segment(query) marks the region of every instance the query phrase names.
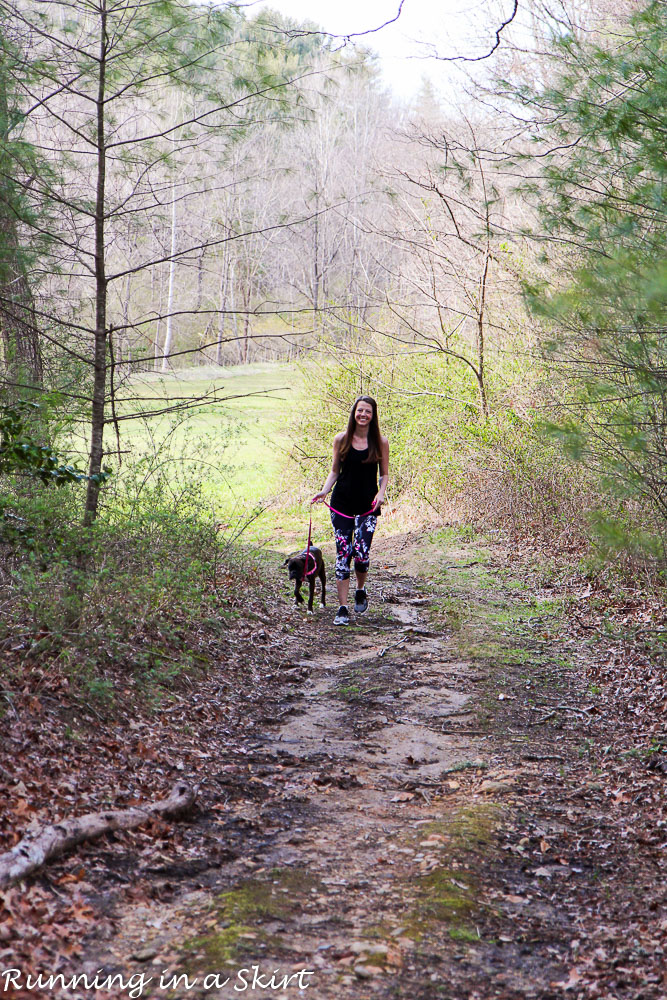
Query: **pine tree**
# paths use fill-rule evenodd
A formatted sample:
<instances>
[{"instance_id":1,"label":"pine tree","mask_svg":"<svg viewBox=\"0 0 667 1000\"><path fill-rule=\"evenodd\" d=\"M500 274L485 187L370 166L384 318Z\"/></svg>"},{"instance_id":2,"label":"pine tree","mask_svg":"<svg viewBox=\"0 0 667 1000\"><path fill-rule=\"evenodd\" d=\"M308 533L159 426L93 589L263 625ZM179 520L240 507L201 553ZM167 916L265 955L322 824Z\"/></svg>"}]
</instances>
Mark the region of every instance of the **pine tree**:
<instances>
[{"instance_id":1,"label":"pine tree","mask_svg":"<svg viewBox=\"0 0 667 1000\"><path fill-rule=\"evenodd\" d=\"M524 89L518 96L542 121L535 135L542 156L530 162L543 164L538 182L524 188L537 199L545 261L552 266L552 280L528 289L531 306L545 321L550 332L547 345L550 362L559 366L563 377L565 415L556 428L571 454L598 470L603 487L634 508L662 534L667 507L667 68L667 7L653 0L632 15L623 29L597 45L564 36L555 43L556 83L538 95Z\"/></svg>"},{"instance_id":2,"label":"pine tree","mask_svg":"<svg viewBox=\"0 0 667 1000\"><path fill-rule=\"evenodd\" d=\"M22 188L35 166L35 151L21 136L22 114L15 101L12 72L18 63L16 45L11 43L7 25L0 9L0 332L3 352L2 381L7 392L13 396L22 387L40 386L42 381L42 358L38 326L28 268L29 253L22 239L25 235L25 223L30 217Z\"/></svg>"}]
</instances>

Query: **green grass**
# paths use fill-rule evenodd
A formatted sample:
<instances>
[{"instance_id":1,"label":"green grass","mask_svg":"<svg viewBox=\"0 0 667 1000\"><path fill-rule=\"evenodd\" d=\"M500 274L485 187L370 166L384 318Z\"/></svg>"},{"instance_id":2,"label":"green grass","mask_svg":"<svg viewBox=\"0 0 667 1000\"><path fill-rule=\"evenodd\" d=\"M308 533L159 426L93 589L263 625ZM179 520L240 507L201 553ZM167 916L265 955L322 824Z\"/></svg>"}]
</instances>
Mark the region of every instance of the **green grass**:
<instances>
[{"instance_id":1,"label":"green grass","mask_svg":"<svg viewBox=\"0 0 667 1000\"><path fill-rule=\"evenodd\" d=\"M167 375L143 375L136 378L120 405L121 413L158 409L164 404L185 397L192 399L213 392L220 401L179 414L163 414L125 423L124 446L131 448L134 456L140 456L162 442L174 465L174 477L178 480L178 466L199 474L208 486L213 501L222 514L240 504L251 507L285 490L282 475L291 447L288 431L289 417L300 394L301 376L294 365L264 364L223 369L194 369Z\"/></svg>"},{"instance_id":2,"label":"green grass","mask_svg":"<svg viewBox=\"0 0 667 1000\"><path fill-rule=\"evenodd\" d=\"M317 485L304 483L289 460L296 444L292 436L293 417L303 403L303 375L298 366L271 362L225 368L208 367L184 370L165 375L149 373L136 376L117 400L119 415L138 414L138 419L121 422L121 447L125 453L121 467L111 454L119 502L126 507L142 484L165 475L173 494L184 494L193 482L201 483L201 491L221 525L223 537L233 540L240 538L254 546L268 544L273 549L289 553L306 542L308 512L302 502L304 490ZM176 414L139 415L176 403L215 393L216 401ZM314 514L318 539L329 538L330 528L327 509L319 508ZM111 428L107 432L107 448L113 445Z\"/></svg>"}]
</instances>

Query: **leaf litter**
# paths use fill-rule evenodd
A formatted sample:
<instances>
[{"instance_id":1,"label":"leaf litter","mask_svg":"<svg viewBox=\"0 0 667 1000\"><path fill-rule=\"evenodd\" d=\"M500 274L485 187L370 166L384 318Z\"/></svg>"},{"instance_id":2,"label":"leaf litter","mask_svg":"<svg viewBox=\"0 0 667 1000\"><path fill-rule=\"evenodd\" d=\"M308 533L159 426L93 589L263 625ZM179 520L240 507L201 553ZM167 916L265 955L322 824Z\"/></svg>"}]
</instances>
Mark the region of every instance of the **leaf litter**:
<instances>
[{"instance_id":1,"label":"leaf litter","mask_svg":"<svg viewBox=\"0 0 667 1000\"><path fill-rule=\"evenodd\" d=\"M244 600L252 612L214 644L215 669L185 678L157 709L127 696L111 716L91 712L70 697L62 679L35 664L9 697L0 778L5 806L0 823L3 850L11 847L25 832L63 816L134 804L166 794L177 777L198 786L198 810L182 824L161 822L86 845L35 877L0 894L0 960L28 971L172 969L196 973L252 961L315 968L314 1000L332 997L589 997L658 1000L665 995L665 705L662 608L648 596L592 592L568 605L562 618L541 623L533 610L524 647L532 657L534 631L543 635L526 683L525 661L509 664L501 646L462 654L455 637L428 614L436 586L392 572L367 620L341 637L322 611L314 623L289 610L281 591L248 587ZM445 715L449 754L433 777L433 752L393 750L392 741L406 720L434 740L430 708L455 686L467 702ZM484 571L499 574L494 586L502 598L510 554L497 544ZM467 636L489 632L482 607L474 608ZM388 644L386 631L402 636L409 602L410 643ZM443 585L449 595L463 592L456 576ZM373 700L357 694L373 685Z\"/></svg>"}]
</instances>

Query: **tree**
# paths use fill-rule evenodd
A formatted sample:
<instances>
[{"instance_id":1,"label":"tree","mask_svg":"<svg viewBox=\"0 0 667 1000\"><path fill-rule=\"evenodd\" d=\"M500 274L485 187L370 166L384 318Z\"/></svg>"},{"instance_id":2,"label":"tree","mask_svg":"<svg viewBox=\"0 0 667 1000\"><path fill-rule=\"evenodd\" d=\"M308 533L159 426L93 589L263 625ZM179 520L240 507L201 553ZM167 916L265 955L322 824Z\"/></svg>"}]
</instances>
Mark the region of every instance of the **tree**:
<instances>
[{"instance_id":1,"label":"tree","mask_svg":"<svg viewBox=\"0 0 667 1000\"><path fill-rule=\"evenodd\" d=\"M29 254L21 239L23 227L29 216L26 200L22 195L21 184L26 185L36 166L36 155L33 147L21 139L23 119L19 108L14 104L15 84L11 74L19 62L18 43L10 41L9 28L0 9L0 325L4 357L4 381L9 389L15 389L17 384L26 381L38 388L42 380L42 355L34 302L28 271Z\"/></svg>"},{"instance_id":2,"label":"tree","mask_svg":"<svg viewBox=\"0 0 667 1000\"><path fill-rule=\"evenodd\" d=\"M166 264L187 265L201 253L204 242L198 239L161 251L144 239L150 221L166 212L185 211L188 199L216 181L214 175L194 171L190 184L179 186L177 179L193 150L206 146L212 136L245 134L258 121L283 116L293 92L285 79L266 69L267 40L254 41L234 7L197 7L182 0L90 0L37 6L17 0L1 4L5 21L32 39L32 47L22 95L33 134L38 134L53 169L35 176L23 185L22 195L34 205L58 209L54 241L57 248L49 264L53 274L48 303L41 311L42 321L56 331L59 348L91 367L89 473L85 518L88 524L96 517L103 466L105 425L118 419L113 410L114 383L119 363L114 354L115 337L128 334L127 323L111 312L129 278ZM119 243L136 248L131 260L121 261L116 248ZM220 245L231 237L218 233L207 236L206 245ZM168 320L180 311L170 297L168 311L157 318ZM137 331L156 319L142 316L132 322Z\"/></svg>"},{"instance_id":3,"label":"tree","mask_svg":"<svg viewBox=\"0 0 667 1000\"><path fill-rule=\"evenodd\" d=\"M554 42L553 54L559 68L555 84L535 93L524 87L518 95L540 126L534 132L543 165L537 180L525 188L535 201L542 227L545 261L552 269L549 281L528 288L532 308L548 323L547 347L550 359L560 371L565 414L555 427L571 454L597 470L606 488L637 508L662 534L667 507L667 163L664 152L667 132L667 73L664 56L667 39L667 8L651 0L602 42L588 43L568 33Z\"/></svg>"},{"instance_id":4,"label":"tree","mask_svg":"<svg viewBox=\"0 0 667 1000\"><path fill-rule=\"evenodd\" d=\"M508 328L507 320L518 297L518 285L508 240L507 191L494 164L489 162L480 151L491 130L486 122L474 124L468 120L442 122L443 115L433 113L432 119L416 122L403 134L413 152L412 162L406 161L395 170L394 230L386 235L402 246L404 258L399 281L386 302L397 329L392 331L387 323L388 336L394 341L444 356L474 380L479 414L483 421L489 418L488 367L491 334L497 343Z\"/></svg>"}]
</instances>

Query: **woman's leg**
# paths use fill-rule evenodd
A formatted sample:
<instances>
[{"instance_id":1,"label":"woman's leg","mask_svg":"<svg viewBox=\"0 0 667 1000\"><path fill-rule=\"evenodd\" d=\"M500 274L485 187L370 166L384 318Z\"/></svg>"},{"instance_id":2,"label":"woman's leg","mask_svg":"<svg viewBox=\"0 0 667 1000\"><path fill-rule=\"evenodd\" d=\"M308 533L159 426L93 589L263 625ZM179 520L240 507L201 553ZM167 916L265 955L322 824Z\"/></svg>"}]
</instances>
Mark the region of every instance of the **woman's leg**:
<instances>
[{"instance_id":1,"label":"woman's leg","mask_svg":"<svg viewBox=\"0 0 667 1000\"><path fill-rule=\"evenodd\" d=\"M336 584L339 606L348 606L349 588L349 577L341 580L337 578L336 580Z\"/></svg>"},{"instance_id":2,"label":"woman's leg","mask_svg":"<svg viewBox=\"0 0 667 1000\"><path fill-rule=\"evenodd\" d=\"M377 525L377 516L368 514L365 518L356 518L354 533L354 563L358 589L363 589L366 581L370 563L370 548L372 543L373 535Z\"/></svg>"},{"instance_id":3,"label":"woman's leg","mask_svg":"<svg viewBox=\"0 0 667 1000\"><path fill-rule=\"evenodd\" d=\"M335 574L338 598L340 606L347 606L349 590L350 567L354 552L354 543L353 539L355 530L354 521L350 519L344 519L336 515L332 514L331 518L335 533L336 555Z\"/></svg>"}]
</instances>

